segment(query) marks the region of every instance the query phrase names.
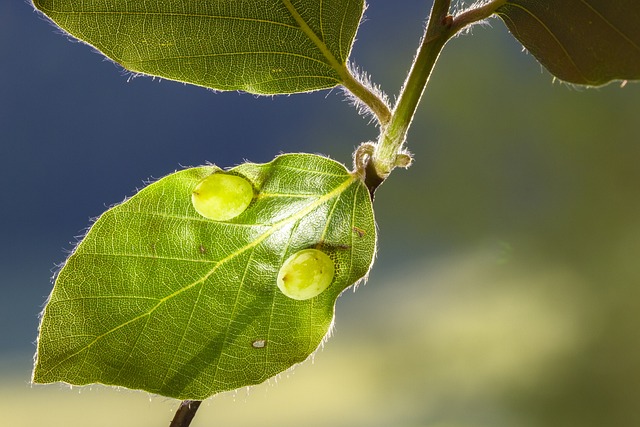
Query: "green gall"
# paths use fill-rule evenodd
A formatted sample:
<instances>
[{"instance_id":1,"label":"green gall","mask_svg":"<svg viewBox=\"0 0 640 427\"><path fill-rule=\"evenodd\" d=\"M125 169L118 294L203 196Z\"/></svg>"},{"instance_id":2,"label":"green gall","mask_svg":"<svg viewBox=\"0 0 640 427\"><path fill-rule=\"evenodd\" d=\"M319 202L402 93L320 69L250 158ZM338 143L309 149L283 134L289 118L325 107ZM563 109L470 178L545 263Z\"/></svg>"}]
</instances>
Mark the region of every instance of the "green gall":
<instances>
[{"instance_id":1,"label":"green gall","mask_svg":"<svg viewBox=\"0 0 640 427\"><path fill-rule=\"evenodd\" d=\"M304 300L312 298L318 295L328 288L333 280L335 270L333 261L328 255L321 251L316 249L307 249L298 252L290 256L283 264L279 271L277 278L277 285L284 295L296 300Z\"/></svg>"},{"instance_id":2,"label":"green gall","mask_svg":"<svg viewBox=\"0 0 640 427\"><path fill-rule=\"evenodd\" d=\"M192 204L196 211L201 215L206 218L217 221L224 221L229 220L239 215L246 210L253 198L253 187L247 180L239 176L222 173L215 173L208 176L199 182L193 191L192 196Z\"/></svg>"}]
</instances>

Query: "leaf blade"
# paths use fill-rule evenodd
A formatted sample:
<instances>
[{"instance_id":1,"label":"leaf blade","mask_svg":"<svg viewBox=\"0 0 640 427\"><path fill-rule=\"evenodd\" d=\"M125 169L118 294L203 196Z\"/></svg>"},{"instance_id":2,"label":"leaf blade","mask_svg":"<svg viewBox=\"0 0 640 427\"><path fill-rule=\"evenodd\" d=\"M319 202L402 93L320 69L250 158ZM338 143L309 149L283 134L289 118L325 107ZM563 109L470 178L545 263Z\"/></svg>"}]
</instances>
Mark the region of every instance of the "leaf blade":
<instances>
[{"instance_id":1,"label":"leaf blade","mask_svg":"<svg viewBox=\"0 0 640 427\"><path fill-rule=\"evenodd\" d=\"M295 93L330 88L342 83L342 75L364 8L363 0L326 0L322 1L282 0L230 1L202 2L196 1L144 2L117 0L108 3L86 0L80 3L72 0L34 0L35 6L69 34L90 44L106 56L131 71L189 83L219 90L239 90L259 94Z\"/></svg>"},{"instance_id":2,"label":"leaf blade","mask_svg":"<svg viewBox=\"0 0 640 427\"><path fill-rule=\"evenodd\" d=\"M595 86L606 84L614 80L640 80L640 33L637 29L640 21L640 4L632 0L624 0L613 2L598 0L576 0L541 2L530 0L508 0L495 11L512 33L555 77L571 83Z\"/></svg>"},{"instance_id":3,"label":"leaf blade","mask_svg":"<svg viewBox=\"0 0 640 427\"><path fill-rule=\"evenodd\" d=\"M236 220L220 223L199 218L184 200L202 177L217 170L214 166L178 172L149 186L126 202L108 211L99 219L60 272L42 320L34 382L63 381L74 384L102 383L140 389L175 398L200 400L218 392L260 382L306 359L324 338L332 322L335 300L341 292L365 275L372 262L375 245L375 226L367 189L342 166L326 158L308 155L287 155L264 165L245 164L231 170L247 178L258 190L255 202ZM316 246L331 255L337 265L334 283L323 293L307 301L294 301L277 290L276 277L280 265L292 252ZM300 178L300 173L309 176L306 184Z\"/></svg>"}]
</instances>

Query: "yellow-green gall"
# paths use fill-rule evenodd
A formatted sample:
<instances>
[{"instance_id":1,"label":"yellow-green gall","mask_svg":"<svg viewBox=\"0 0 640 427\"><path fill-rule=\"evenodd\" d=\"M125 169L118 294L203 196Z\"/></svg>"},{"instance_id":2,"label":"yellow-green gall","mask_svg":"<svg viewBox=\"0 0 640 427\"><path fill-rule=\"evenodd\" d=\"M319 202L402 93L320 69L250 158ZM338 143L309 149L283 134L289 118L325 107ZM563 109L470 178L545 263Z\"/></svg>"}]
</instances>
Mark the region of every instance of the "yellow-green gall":
<instances>
[{"instance_id":1,"label":"yellow-green gall","mask_svg":"<svg viewBox=\"0 0 640 427\"><path fill-rule=\"evenodd\" d=\"M217 221L224 221L229 220L239 215L246 210L253 198L253 187L247 180L239 176L222 173L215 173L208 176L199 182L193 191L192 196L192 202L193 206L198 213L206 218Z\"/></svg>"},{"instance_id":2,"label":"yellow-green gall","mask_svg":"<svg viewBox=\"0 0 640 427\"><path fill-rule=\"evenodd\" d=\"M333 260L325 253L316 249L307 249L295 253L288 258L283 264L279 271L277 278L277 285L284 295L296 300L304 300L312 298L318 295L328 288L333 280L335 270Z\"/></svg>"}]
</instances>

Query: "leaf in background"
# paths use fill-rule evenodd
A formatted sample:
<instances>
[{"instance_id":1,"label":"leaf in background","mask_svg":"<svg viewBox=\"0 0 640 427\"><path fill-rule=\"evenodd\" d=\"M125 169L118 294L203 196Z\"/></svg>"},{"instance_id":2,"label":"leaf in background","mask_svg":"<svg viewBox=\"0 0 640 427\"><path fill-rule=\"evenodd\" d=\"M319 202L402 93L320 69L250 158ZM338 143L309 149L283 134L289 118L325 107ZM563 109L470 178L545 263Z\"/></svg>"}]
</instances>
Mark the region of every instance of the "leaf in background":
<instances>
[{"instance_id":1,"label":"leaf in background","mask_svg":"<svg viewBox=\"0 0 640 427\"><path fill-rule=\"evenodd\" d=\"M344 69L364 7L364 0L221 0L211 1L193 0L151 1L129 0L34 0L35 6L70 34L94 46L105 55L133 72L147 74L221 90L241 90L258 94L295 93L334 87L342 82L341 74Z\"/></svg>"},{"instance_id":2,"label":"leaf in background","mask_svg":"<svg viewBox=\"0 0 640 427\"><path fill-rule=\"evenodd\" d=\"M60 271L42 319L33 381L40 383L62 381L72 384L100 383L139 389L174 398L200 400L219 392L259 383L306 359L322 342L332 323L337 296L367 273L373 260L376 238L372 206L368 190L360 180L335 161L317 155L295 154L281 156L266 164L244 164L225 172L246 178L255 189L254 199L245 211L231 220L220 222L204 218L192 207L191 194L202 179L221 170L213 166L194 168L174 173L152 184L127 201L103 213ZM333 260L335 269L332 282L325 291L310 299L296 300L283 295L276 283L281 265L294 253L310 248L320 250Z\"/></svg>"},{"instance_id":3,"label":"leaf in background","mask_svg":"<svg viewBox=\"0 0 640 427\"><path fill-rule=\"evenodd\" d=\"M557 78L572 83L597 86L616 80L629 80L640 79L640 3L636 0L558 0L554 1L524 0L508 0L496 12L503 20L515 37Z\"/></svg>"}]
</instances>

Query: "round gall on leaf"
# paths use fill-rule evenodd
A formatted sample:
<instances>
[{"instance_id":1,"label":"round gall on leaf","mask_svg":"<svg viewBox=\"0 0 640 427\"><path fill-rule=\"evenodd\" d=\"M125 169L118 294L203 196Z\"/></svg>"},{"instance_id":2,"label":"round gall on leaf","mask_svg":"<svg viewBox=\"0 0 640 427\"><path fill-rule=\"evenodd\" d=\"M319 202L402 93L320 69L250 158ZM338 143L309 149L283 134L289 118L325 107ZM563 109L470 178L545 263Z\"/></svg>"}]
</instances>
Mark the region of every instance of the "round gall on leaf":
<instances>
[{"instance_id":1,"label":"round gall on leaf","mask_svg":"<svg viewBox=\"0 0 640 427\"><path fill-rule=\"evenodd\" d=\"M279 271L277 278L277 285L284 295L296 300L304 300L312 298L320 294L332 283L335 271L334 264L331 258L326 254L316 249L307 249L298 252L290 256L283 264Z\"/></svg>"},{"instance_id":2,"label":"round gall on leaf","mask_svg":"<svg viewBox=\"0 0 640 427\"><path fill-rule=\"evenodd\" d=\"M224 221L229 220L241 214L249 205L253 198L253 188L247 180L239 176L222 173L214 173L200 181L195 188L192 194L192 204L196 211L201 215L209 219L217 221Z\"/></svg>"}]
</instances>

